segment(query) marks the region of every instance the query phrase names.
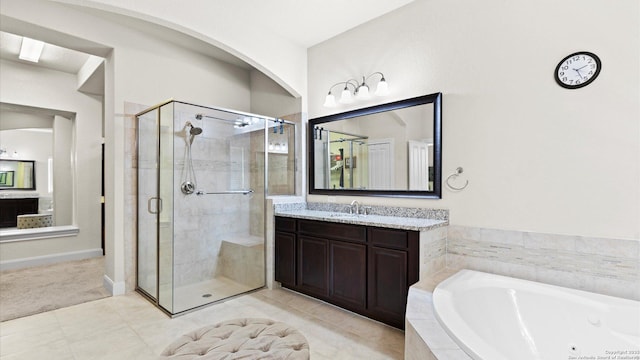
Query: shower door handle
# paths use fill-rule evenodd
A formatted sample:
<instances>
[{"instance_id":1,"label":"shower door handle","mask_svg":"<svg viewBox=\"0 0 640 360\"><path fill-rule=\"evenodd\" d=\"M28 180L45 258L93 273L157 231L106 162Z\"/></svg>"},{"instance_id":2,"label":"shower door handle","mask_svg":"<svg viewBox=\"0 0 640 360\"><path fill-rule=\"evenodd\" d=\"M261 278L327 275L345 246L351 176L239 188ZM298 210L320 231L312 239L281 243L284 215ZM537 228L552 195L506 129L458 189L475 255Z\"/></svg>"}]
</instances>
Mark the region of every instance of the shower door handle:
<instances>
[{"instance_id":1,"label":"shower door handle","mask_svg":"<svg viewBox=\"0 0 640 360\"><path fill-rule=\"evenodd\" d=\"M147 208L148 208L148 212L152 214L157 214L161 212L162 210L162 199L157 197L152 197L148 199ZM156 211L152 210L152 201L155 200L156 200Z\"/></svg>"}]
</instances>

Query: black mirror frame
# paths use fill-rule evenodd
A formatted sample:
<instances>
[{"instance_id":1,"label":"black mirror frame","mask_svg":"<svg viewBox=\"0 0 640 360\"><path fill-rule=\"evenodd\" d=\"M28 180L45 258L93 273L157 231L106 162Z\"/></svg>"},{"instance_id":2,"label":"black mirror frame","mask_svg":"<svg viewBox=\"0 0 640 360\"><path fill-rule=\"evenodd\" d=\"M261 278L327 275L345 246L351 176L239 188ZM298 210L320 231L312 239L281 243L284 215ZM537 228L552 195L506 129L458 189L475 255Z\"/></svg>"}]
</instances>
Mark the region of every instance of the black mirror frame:
<instances>
[{"instance_id":1,"label":"black mirror frame","mask_svg":"<svg viewBox=\"0 0 640 360\"><path fill-rule=\"evenodd\" d=\"M34 160L27 160L5 159L0 159L0 160L4 161L19 162L31 163L32 165L32 173L31 171L32 178L32 182L33 186L29 188L0 188L0 191L27 191L36 190L36 161Z\"/></svg>"},{"instance_id":2,"label":"black mirror frame","mask_svg":"<svg viewBox=\"0 0 640 360\"><path fill-rule=\"evenodd\" d=\"M440 199L442 191L442 94L440 92L407 99L330 115L309 120L308 127L308 140L307 144L308 154L308 193L312 195L342 195L384 197L399 197ZM313 129L319 124L362 116L405 108L429 103L433 103L434 135L434 156L433 160L434 174L433 191L387 190L327 189L315 189L315 179L314 146Z\"/></svg>"}]
</instances>

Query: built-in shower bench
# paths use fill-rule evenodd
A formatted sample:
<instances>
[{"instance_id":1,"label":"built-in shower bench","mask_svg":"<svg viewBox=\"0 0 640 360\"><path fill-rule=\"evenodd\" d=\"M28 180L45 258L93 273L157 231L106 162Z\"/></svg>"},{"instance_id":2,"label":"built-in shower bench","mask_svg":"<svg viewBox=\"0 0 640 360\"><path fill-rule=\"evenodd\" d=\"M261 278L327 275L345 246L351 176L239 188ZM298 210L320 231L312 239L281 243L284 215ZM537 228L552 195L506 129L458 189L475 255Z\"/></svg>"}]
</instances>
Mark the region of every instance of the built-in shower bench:
<instances>
[{"instance_id":1,"label":"built-in shower bench","mask_svg":"<svg viewBox=\"0 0 640 360\"><path fill-rule=\"evenodd\" d=\"M219 255L216 276L222 276L253 288L264 286L263 267L264 269L264 240L262 237L249 235L236 235L222 240Z\"/></svg>"}]
</instances>

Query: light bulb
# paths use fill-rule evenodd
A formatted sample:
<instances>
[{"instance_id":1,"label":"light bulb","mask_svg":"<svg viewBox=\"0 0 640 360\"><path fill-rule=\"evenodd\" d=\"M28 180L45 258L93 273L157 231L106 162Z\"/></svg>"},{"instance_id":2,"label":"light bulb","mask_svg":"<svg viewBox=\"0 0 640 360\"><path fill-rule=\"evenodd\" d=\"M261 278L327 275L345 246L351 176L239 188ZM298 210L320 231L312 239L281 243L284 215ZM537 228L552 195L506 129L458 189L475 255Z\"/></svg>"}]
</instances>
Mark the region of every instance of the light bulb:
<instances>
[{"instance_id":1,"label":"light bulb","mask_svg":"<svg viewBox=\"0 0 640 360\"><path fill-rule=\"evenodd\" d=\"M384 78L382 79L381 79L377 86L375 93L376 96L385 96L389 94L388 84L385 80Z\"/></svg>"},{"instance_id":2,"label":"light bulb","mask_svg":"<svg viewBox=\"0 0 640 360\"><path fill-rule=\"evenodd\" d=\"M370 98L369 89L369 87L365 84L364 83L358 88L357 93L357 95L356 95L358 99L366 99Z\"/></svg>"},{"instance_id":3,"label":"light bulb","mask_svg":"<svg viewBox=\"0 0 640 360\"><path fill-rule=\"evenodd\" d=\"M345 87L341 94L341 98L340 98L339 102L343 104L348 104L353 102L353 98L351 92Z\"/></svg>"},{"instance_id":4,"label":"light bulb","mask_svg":"<svg viewBox=\"0 0 640 360\"><path fill-rule=\"evenodd\" d=\"M328 107L334 107L336 106L336 102L335 97L332 93L329 93L326 97L323 106Z\"/></svg>"}]
</instances>

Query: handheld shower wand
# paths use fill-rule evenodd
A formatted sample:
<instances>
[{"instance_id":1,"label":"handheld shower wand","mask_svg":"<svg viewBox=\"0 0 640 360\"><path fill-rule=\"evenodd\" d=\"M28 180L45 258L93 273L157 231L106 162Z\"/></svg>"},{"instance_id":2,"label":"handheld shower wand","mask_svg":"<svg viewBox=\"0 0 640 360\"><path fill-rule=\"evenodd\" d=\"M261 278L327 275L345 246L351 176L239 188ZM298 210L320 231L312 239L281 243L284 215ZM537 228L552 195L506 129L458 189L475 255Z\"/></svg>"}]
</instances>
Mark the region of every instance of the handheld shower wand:
<instances>
[{"instance_id":1,"label":"handheld shower wand","mask_svg":"<svg viewBox=\"0 0 640 360\"><path fill-rule=\"evenodd\" d=\"M197 184L195 172L192 159L191 148L193 142L195 138L195 136L199 135L203 132L202 128L194 126L189 120L185 124L185 133L187 132L187 128L189 128L188 133L189 137L187 140L185 136L186 143L185 160L185 179L181 185L181 190L184 194L188 195L194 193L196 189ZM203 117L200 115L196 115L196 119L198 119L198 116Z\"/></svg>"}]
</instances>

